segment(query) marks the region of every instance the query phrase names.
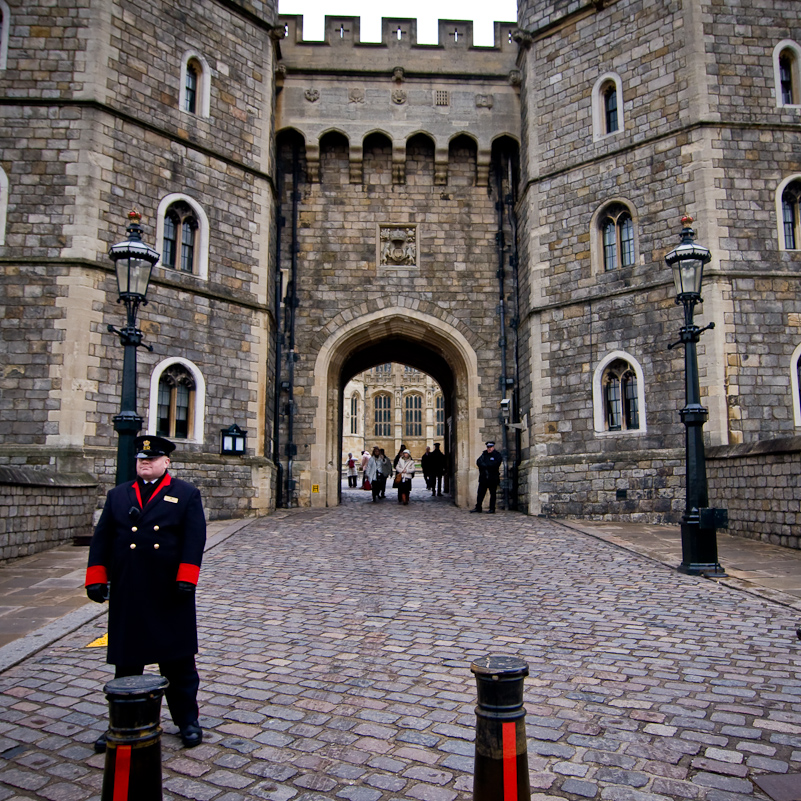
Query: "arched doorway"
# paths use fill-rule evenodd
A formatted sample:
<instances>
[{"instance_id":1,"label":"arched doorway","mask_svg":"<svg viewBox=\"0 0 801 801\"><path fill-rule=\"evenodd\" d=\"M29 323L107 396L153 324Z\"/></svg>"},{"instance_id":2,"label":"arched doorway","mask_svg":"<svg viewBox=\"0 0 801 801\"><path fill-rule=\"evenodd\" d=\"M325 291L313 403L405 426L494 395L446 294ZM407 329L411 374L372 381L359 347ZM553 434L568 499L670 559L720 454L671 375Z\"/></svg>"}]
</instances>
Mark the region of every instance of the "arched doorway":
<instances>
[{"instance_id":1,"label":"arched doorway","mask_svg":"<svg viewBox=\"0 0 801 801\"><path fill-rule=\"evenodd\" d=\"M311 448L310 474L308 478L311 506L332 506L339 503L341 432L343 388L352 376L377 364L389 361L403 362L432 376L441 386L451 427L450 448L454 500L458 506L469 506L477 484L476 457L481 452L478 422L479 403L477 357L467 337L454 326L436 317L407 309L394 308L381 310L359 316L328 337L320 349L315 364L313 394L317 402L315 417L315 440Z\"/></svg>"}]
</instances>

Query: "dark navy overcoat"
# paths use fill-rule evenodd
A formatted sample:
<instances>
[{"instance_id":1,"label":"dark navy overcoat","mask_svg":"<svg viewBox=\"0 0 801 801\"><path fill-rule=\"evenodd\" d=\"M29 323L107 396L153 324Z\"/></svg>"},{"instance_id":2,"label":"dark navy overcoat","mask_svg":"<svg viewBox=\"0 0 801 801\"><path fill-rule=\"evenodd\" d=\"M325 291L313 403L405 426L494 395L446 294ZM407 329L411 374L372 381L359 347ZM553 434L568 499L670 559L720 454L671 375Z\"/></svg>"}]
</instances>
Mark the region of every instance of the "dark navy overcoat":
<instances>
[{"instance_id":1,"label":"dark navy overcoat","mask_svg":"<svg viewBox=\"0 0 801 801\"><path fill-rule=\"evenodd\" d=\"M177 591L176 581L187 581L197 584L206 536L206 526L200 493L193 485L165 474L154 494L142 509L135 481L121 484L110 491L90 545L86 584L110 582L109 632L107 662L117 665L151 664L195 655L198 649L194 595Z\"/></svg>"}]
</instances>

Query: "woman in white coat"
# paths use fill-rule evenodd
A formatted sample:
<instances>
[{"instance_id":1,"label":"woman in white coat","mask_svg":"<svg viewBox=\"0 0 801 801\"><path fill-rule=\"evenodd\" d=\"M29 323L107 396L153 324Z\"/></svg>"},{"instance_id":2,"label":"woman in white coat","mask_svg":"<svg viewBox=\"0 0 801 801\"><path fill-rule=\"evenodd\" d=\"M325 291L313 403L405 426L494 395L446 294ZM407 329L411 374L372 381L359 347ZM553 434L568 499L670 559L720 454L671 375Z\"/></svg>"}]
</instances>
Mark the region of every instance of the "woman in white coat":
<instances>
[{"instance_id":1,"label":"woman in white coat","mask_svg":"<svg viewBox=\"0 0 801 801\"><path fill-rule=\"evenodd\" d=\"M400 475L400 482L398 485L398 502L407 505L409 501L412 479L414 475L414 462L410 455L410 451L406 448L403 452L395 467L396 475Z\"/></svg>"}]
</instances>

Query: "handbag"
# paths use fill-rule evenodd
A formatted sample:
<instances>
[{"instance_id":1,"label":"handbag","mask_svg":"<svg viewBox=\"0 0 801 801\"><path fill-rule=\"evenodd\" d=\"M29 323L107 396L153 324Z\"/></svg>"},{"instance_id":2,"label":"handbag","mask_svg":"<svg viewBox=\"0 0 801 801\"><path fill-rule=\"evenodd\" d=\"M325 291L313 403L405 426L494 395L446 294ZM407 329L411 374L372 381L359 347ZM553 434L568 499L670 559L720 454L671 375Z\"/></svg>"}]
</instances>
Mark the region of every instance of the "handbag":
<instances>
[{"instance_id":1,"label":"handbag","mask_svg":"<svg viewBox=\"0 0 801 801\"><path fill-rule=\"evenodd\" d=\"M401 473L396 473L396 475L393 482L393 487L399 487L402 482L402 480Z\"/></svg>"},{"instance_id":2,"label":"handbag","mask_svg":"<svg viewBox=\"0 0 801 801\"><path fill-rule=\"evenodd\" d=\"M370 480L367 478L364 479L363 489L369 491L372 489Z\"/></svg>"}]
</instances>

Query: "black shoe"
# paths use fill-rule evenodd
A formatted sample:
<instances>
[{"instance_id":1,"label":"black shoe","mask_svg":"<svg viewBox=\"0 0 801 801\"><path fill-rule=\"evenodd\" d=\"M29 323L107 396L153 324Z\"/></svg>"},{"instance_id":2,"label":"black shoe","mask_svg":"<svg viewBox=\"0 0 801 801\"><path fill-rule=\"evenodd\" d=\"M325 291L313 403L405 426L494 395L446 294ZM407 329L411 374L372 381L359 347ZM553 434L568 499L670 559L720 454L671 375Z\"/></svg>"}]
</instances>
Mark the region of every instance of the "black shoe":
<instances>
[{"instance_id":1,"label":"black shoe","mask_svg":"<svg viewBox=\"0 0 801 801\"><path fill-rule=\"evenodd\" d=\"M438 493L437 494L438 497L442 497L443 493L440 492Z\"/></svg>"},{"instance_id":2,"label":"black shoe","mask_svg":"<svg viewBox=\"0 0 801 801\"><path fill-rule=\"evenodd\" d=\"M481 513L482 511L483 510L479 507L477 507L470 510L471 513Z\"/></svg>"},{"instance_id":3,"label":"black shoe","mask_svg":"<svg viewBox=\"0 0 801 801\"><path fill-rule=\"evenodd\" d=\"M489 509L488 512L489 514L493 514L495 513L495 509Z\"/></svg>"},{"instance_id":4,"label":"black shoe","mask_svg":"<svg viewBox=\"0 0 801 801\"><path fill-rule=\"evenodd\" d=\"M107 732L104 732L95 740L94 745L94 749L96 753L101 754L106 752L107 746Z\"/></svg>"},{"instance_id":5,"label":"black shoe","mask_svg":"<svg viewBox=\"0 0 801 801\"><path fill-rule=\"evenodd\" d=\"M191 748L197 746L202 742L203 736L202 730L199 725L198 721L195 721L180 730L180 735L183 745L187 748Z\"/></svg>"}]
</instances>

